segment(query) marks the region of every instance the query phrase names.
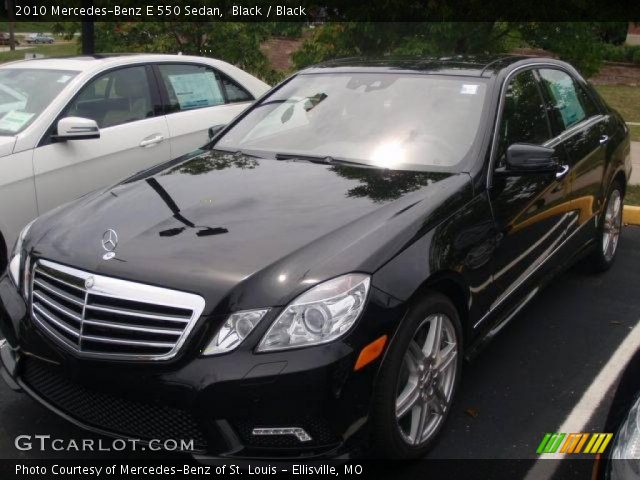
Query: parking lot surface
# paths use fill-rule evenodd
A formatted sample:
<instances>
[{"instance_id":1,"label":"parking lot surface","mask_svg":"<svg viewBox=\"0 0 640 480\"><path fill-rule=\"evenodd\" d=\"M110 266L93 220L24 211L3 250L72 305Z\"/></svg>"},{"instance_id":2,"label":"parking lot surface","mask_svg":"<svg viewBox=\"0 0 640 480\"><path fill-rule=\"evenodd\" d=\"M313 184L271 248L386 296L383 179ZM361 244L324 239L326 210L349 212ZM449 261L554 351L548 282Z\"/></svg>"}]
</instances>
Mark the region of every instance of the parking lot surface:
<instances>
[{"instance_id":1,"label":"parking lot surface","mask_svg":"<svg viewBox=\"0 0 640 480\"><path fill-rule=\"evenodd\" d=\"M635 346L636 328L640 321L640 227L627 227L623 233L616 263L608 273L593 276L579 265L565 272L535 298L472 363L465 365L461 387L443 436L429 457L435 459L530 459L531 466L535 467L536 449L545 432L556 432L562 426L580 428L585 432L614 432L621 416L625 414L633 398L640 390L640 339ZM0 458L21 459L51 457L84 458L107 458L116 454L96 453L19 451L14 446L14 437L24 434L48 434L59 438L78 439L92 436L59 418L24 395L12 392L0 381ZM612 359L630 358L629 363L611 364ZM622 344L631 354L620 357Z\"/></svg>"}]
</instances>

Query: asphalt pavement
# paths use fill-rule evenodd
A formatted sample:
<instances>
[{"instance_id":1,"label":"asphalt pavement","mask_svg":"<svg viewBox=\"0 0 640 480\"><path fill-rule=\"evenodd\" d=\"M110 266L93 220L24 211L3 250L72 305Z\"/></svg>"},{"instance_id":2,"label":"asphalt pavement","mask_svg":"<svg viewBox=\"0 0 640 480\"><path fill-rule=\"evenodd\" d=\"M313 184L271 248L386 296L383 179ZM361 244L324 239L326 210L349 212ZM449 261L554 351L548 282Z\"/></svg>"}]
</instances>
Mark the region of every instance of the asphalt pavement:
<instances>
[{"instance_id":1,"label":"asphalt pavement","mask_svg":"<svg viewBox=\"0 0 640 480\"><path fill-rule=\"evenodd\" d=\"M588 420L582 432L613 432L640 388L640 353L636 353L628 364L614 365L614 375L607 379L603 368L640 321L640 227L626 227L623 232L616 262L608 273L592 275L579 265L562 274L530 303L472 363L465 365L461 387L441 440L428 457L432 459L528 459L527 469L537 461L536 449L546 432L556 432L580 404L581 415ZM23 459L48 457L63 458L108 458L123 455L110 453L42 452L16 450L14 444L16 436L26 434L44 434L67 439L92 437L87 433L59 418L23 394L12 392L0 381L0 458ZM587 476L591 463L581 465ZM587 390L590 402L583 402ZM141 455L130 453L129 458Z\"/></svg>"}]
</instances>

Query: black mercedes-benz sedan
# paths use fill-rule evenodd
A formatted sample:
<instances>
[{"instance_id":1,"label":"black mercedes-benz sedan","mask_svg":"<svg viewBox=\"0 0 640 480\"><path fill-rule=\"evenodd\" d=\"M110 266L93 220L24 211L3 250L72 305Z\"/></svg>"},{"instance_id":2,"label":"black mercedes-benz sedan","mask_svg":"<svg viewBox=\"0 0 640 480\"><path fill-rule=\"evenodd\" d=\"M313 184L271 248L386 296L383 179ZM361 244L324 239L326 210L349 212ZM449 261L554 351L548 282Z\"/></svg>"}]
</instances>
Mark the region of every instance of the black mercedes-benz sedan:
<instances>
[{"instance_id":1,"label":"black mercedes-benz sedan","mask_svg":"<svg viewBox=\"0 0 640 480\"><path fill-rule=\"evenodd\" d=\"M621 227L623 198L631 169L629 133L620 115L611 109L571 66L549 58L455 58L441 59L335 61L301 71L272 89L239 117L213 134L208 146L64 206L36 220L22 231L0 285L0 325L6 341L1 348L3 378L58 414L87 429L123 438L192 440L190 451L201 457L312 458L367 452L398 458L422 457L443 430L464 362L498 333L556 272L580 257L602 272L614 262Z\"/></svg>"}]
</instances>

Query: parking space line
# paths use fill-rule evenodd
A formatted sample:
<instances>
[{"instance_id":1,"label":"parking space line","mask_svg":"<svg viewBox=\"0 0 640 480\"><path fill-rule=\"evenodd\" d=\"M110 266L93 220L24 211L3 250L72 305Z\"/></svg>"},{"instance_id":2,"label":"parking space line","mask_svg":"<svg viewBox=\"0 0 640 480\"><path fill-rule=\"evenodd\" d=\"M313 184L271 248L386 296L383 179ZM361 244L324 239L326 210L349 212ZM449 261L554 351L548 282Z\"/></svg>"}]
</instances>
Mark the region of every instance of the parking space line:
<instances>
[{"instance_id":1,"label":"parking space line","mask_svg":"<svg viewBox=\"0 0 640 480\"><path fill-rule=\"evenodd\" d=\"M564 432L584 432L592 416L604 397L616 381L632 357L640 348L640 321L631 331L600 371L574 408L566 418L562 425L555 429L551 428L547 431ZM562 460L567 456L566 452L556 454L546 454L537 460L524 478L524 480L532 480L551 479L561 462L545 460Z\"/></svg>"}]
</instances>

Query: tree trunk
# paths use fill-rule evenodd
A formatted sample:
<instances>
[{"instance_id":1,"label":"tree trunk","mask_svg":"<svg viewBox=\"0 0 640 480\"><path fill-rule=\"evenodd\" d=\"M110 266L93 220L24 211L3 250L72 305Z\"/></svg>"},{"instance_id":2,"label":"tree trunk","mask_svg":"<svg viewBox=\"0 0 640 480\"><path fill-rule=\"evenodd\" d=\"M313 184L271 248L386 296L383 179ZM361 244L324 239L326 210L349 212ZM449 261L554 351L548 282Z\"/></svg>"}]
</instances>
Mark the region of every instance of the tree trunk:
<instances>
[{"instance_id":1,"label":"tree trunk","mask_svg":"<svg viewBox=\"0 0 640 480\"><path fill-rule=\"evenodd\" d=\"M81 31L82 33L82 55L94 55L95 53L94 25L94 21L82 21Z\"/></svg>"},{"instance_id":2,"label":"tree trunk","mask_svg":"<svg viewBox=\"0 0 640 480\"><path fill-rule=\"evenodd\" d=\"M9 38L9 43L10 51L15 51L15 17L14 13L15 9L15 0L6 0L5 4L7 9L8 20Z\"/></svg>"}]
</instances>

